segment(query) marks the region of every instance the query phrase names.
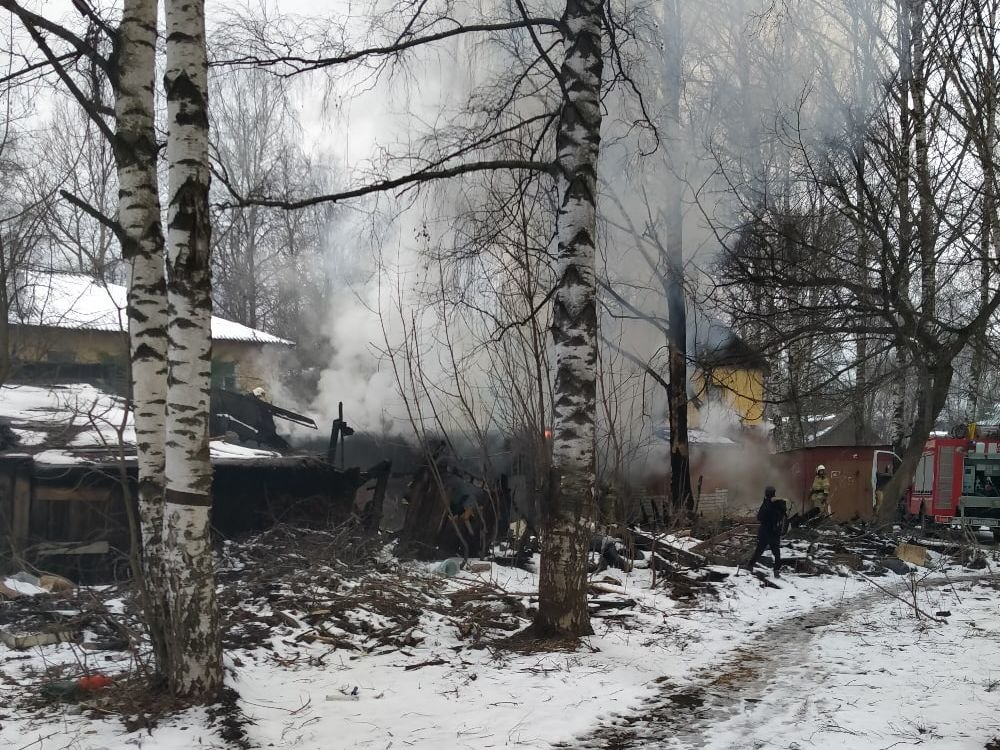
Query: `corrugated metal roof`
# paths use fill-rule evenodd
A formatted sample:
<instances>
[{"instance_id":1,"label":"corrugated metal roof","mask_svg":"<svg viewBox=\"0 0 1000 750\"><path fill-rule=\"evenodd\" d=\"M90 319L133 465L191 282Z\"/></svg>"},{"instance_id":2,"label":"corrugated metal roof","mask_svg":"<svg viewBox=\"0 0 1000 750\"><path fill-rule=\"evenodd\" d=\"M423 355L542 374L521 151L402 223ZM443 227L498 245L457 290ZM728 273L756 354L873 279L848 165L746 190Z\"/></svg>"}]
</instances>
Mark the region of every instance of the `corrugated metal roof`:
<instances>
[{"instance_id":1,"label":"corrugated metal roof","mask_svg":"<svg viewBox=\"0 0 1000 750\"><path fill-rule=\"evenodd\" d=\"M10 324L73 329L127 332L126 302L128 293L124 286L102 282L81 274L28 271L24 276L8 318ZM211 324L213 339L291 346L293 342L232 321L213 316Z\"/></svg>"}]
</instances>

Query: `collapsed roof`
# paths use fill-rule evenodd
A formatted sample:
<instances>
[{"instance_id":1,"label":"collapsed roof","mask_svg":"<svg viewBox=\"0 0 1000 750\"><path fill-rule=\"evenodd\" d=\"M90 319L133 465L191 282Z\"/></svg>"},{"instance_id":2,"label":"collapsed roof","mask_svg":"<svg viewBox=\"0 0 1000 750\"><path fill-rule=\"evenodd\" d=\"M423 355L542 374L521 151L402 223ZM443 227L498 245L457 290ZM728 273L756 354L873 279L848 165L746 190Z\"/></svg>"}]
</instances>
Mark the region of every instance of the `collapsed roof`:
<instances>
[{"instance_id":1,"label":"collapsed roof","mask_svg":"<svg viewBox=\"0 0 1000 750\"><path fill-rule=\"evenodd\" d=\"M718 367L735 367L762 371L768 369L768 363L763 354L748 344L728 326L710 315L694 304L689 304L687 314L687 328L688 356L697 366L707 369Z\"/></svg>"},{"instance_id":2,"label":"collapsed roof","mask_svg":"<svg viewBox=\"0 0 1000 750\"><path fill-rule=\"evenodd\" d=\"M69 383L44 387L6 384L0 387L0 422L3 426L0 447L33 454L36 461L45 464L70 464L111 460L117 458L122 447L130 460L135 456L136 438L132 417L123 398L102 391L88 383ZM210 443L212 459L246 459L277 458L289 445L275 433L273 416L316 428L312 420L272 405L254 397L213 390L212 425L217 426L221 417L223 426ZM243 416L242 429L236 429L230 413L219 413L219 407ZM222 431L235 433L236 437L222 435ZM257 410L250 409L251 404L259 406Z\"/></svg>"}]
</instances>

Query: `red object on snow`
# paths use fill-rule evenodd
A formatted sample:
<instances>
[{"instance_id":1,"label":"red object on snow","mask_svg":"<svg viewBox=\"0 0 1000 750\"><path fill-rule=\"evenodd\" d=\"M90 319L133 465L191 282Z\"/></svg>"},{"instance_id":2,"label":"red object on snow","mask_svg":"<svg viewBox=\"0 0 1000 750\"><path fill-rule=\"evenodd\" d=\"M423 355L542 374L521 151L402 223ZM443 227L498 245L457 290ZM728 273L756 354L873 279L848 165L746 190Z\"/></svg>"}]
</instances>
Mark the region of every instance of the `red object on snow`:
<instances>
[{"instance_id":1,"label":"red object on snow","mask_svg":"<svg viewBox=\"0 0 1000 750\"><path fill-rule=\"evenodd\" d=\"M102 689L111 685L113 680L102 674L95 674L82 677L78 680L78 687L83 691L94 691Z\"/></svg>"}]
</instances>

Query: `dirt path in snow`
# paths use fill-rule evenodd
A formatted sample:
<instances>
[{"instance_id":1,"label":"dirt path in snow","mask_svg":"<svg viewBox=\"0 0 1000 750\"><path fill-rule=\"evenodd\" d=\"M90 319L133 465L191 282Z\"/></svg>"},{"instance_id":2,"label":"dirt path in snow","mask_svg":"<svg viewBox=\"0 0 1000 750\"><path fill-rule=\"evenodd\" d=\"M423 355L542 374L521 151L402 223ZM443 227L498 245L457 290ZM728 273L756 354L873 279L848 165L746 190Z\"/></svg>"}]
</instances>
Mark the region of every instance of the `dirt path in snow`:
<instances>
[{"instance_id":1,"label":"dirt path in snow","mask_svg":"<svg viewBox=\"0 0 1000 750\"><path fill-rule=\"evenodd\" d=\"M822 675L815 674L815 661L810 659L816 630L832 625L848 614L854 615L886 599L886 593L875 590L834 604L780 620L736 649L725 653L714 663L697 671L681 686L661 678L656 693L631 712L604 716L601 725L589 735L553 746L557 748L591 748L605 750L650 750L679 748L694 750L719 742L712 729L724 721L729 722L729 731L737 735L741 726L748 730L776 720L781 724L795 725L802 719L795 712L762 700L773 686L806 683L821 691ZM922 589L993 577L989 574L964 576L921 584ZM756 747L771 747L754 743Z\"/></svg>"}]
</instances>

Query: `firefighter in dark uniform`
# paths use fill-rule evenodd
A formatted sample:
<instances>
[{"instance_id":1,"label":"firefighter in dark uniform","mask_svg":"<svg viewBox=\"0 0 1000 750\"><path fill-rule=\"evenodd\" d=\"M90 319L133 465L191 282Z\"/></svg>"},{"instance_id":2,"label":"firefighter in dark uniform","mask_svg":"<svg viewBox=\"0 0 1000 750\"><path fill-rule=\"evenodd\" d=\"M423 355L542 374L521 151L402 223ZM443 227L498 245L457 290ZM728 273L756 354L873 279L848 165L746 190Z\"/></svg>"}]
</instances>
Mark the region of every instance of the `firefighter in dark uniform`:
<instances>
[{"instance_id":1,"label":"firefighter in dark uniform","mask_svg":"<svg viewBox=\"0 0 1000 750\"><path fill-rule=\"evenodd\" d=\"M772 553L774 561L774 577L780 577L780 541L785 528L785 523L787 515L787 501L775 497L776 490L772 485L765 488L763 501L756 516L759 522L757 545L748 564L748 569L753 570L764 550L769 548Z\"/></svg>"}]
</instances>

